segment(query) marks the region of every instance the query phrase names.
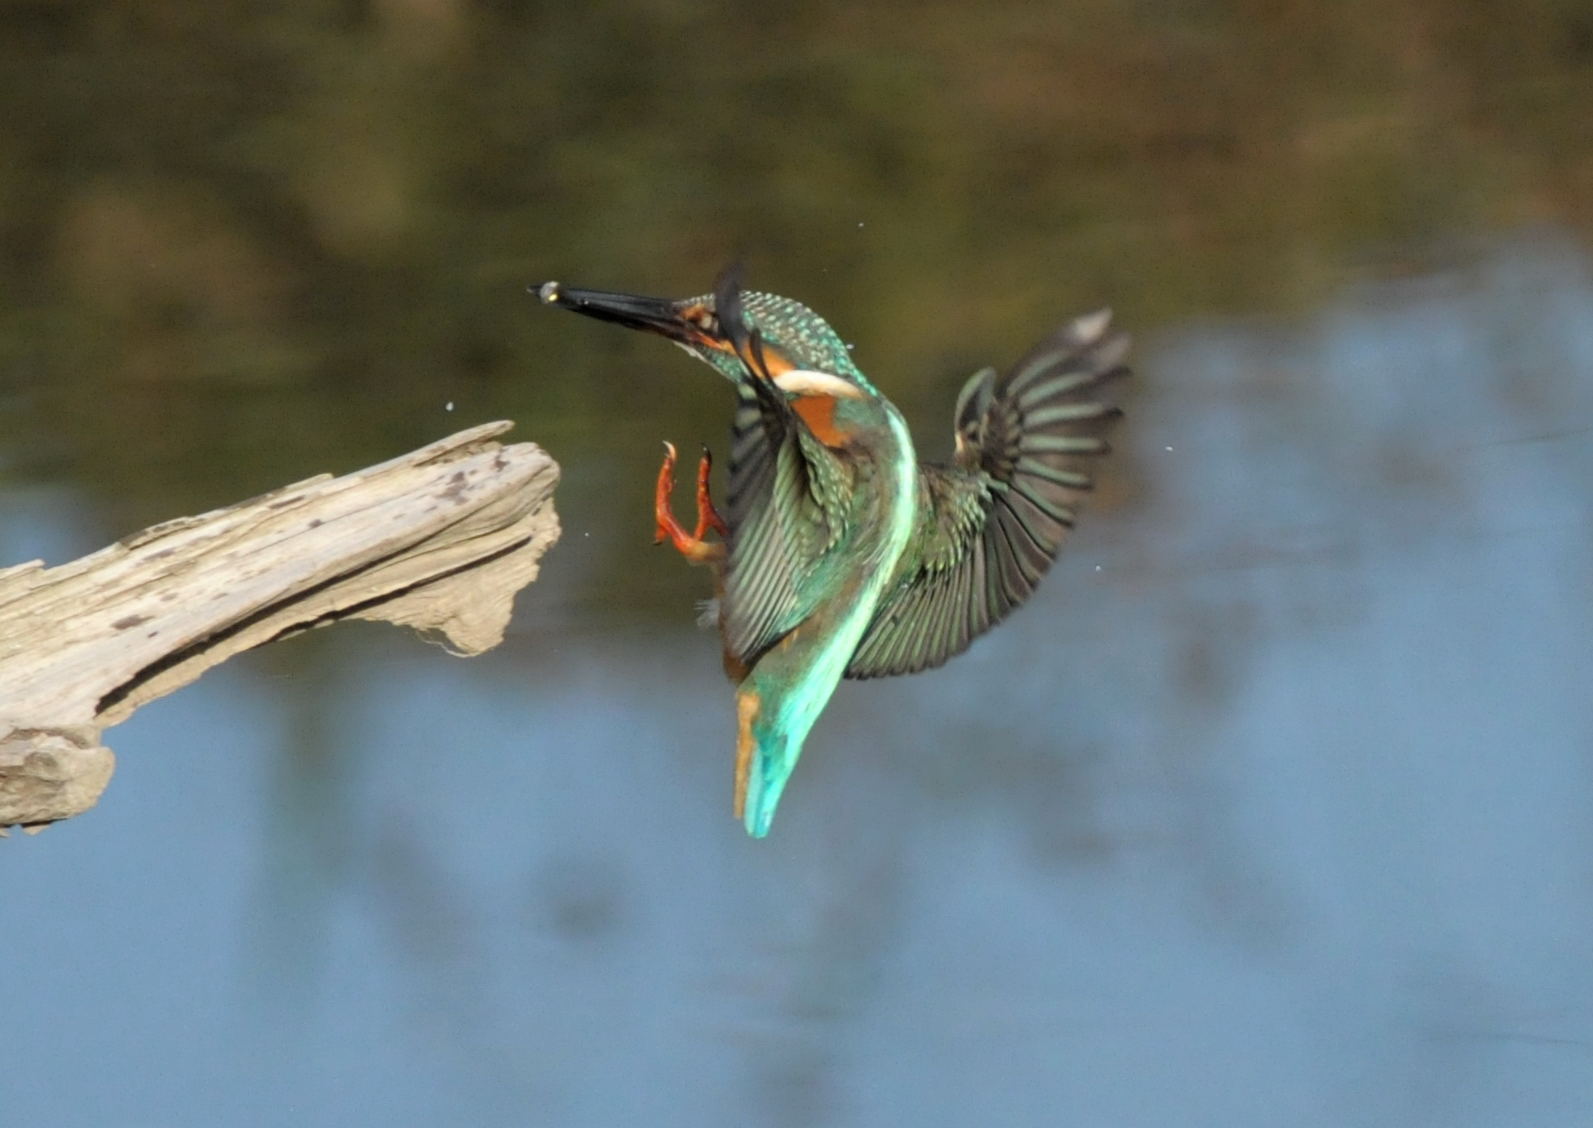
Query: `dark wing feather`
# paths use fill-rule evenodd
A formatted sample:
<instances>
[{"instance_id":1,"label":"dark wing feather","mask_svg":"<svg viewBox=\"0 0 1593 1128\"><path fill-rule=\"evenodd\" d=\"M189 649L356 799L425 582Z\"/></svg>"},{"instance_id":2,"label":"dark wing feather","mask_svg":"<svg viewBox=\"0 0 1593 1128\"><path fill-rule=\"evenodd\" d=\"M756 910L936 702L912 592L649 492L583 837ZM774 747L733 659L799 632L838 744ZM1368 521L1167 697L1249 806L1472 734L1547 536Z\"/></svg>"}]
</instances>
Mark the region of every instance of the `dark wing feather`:
<instances>
[{"instance_id":1,"label":"dark wing feather","mask_svg":"<svg viewBox=\"0 0 1593 1128\"><path fill-rule=\"evenodd\" d=\"M952 465L920 464L920 504L926 516L847 671L847 677L862 678L909 673L943 664L1024 601L1039 583L1074 523L1076 502L1093 487L1088 462L1110 451L1104 435L1121 411L1094 398L1101 385L1128 372L1122 363L1130 343L1125 335L1109 331L1110 314L1105 311L1076 320L1036 347L1002 379L988 368L972 376L959 397L956 412L957 451Z\"/></svg>"},{"instance_id":2,"label":"dark wing feather","mask_svg":"<svg viewBox=\"0 0 1593 1128\"><path fill-rule=\"evenodd\" d=\"M728 509L731 534L720 621L725 648L743 666L749 666L812 611L805 580L843 529L842 505L850 479L850 467L814 437L771 378L757 331L747 331L735 273L726 271L716 287L716 316L748 371L737 384L738 405L733 422Z\"/></svg>"}]
</instances>

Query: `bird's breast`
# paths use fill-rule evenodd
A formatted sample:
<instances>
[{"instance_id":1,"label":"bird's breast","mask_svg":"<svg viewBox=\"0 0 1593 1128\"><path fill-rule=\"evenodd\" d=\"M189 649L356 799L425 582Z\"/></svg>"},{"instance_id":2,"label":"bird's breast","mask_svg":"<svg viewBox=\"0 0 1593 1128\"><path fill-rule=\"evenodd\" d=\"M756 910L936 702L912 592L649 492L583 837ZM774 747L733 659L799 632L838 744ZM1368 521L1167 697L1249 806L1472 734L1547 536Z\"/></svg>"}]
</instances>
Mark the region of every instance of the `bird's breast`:
<instances>
[{"instance_id":1,"label":"bird's breast","mask_svg":"<svg viewBox=\"0 0 1593 1128\"><path fill-rule=\"evenodd\" d=\"M856 435L854 429L841 424L837 419L838 397L813 393L813 395L799 395L790 401L792 409L817 439L828 447L837 448L848 445Z\"/></svg>"}]
</instances>

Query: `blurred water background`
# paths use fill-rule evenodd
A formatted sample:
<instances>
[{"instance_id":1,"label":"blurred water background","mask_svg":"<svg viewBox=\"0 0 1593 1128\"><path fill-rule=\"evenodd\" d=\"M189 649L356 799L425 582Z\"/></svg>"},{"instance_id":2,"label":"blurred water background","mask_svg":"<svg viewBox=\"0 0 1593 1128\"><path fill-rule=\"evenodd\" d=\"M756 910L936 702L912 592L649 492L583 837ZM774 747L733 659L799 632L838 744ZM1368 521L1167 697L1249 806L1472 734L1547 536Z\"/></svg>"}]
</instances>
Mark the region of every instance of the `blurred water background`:
<instances>
[{"instance_id":1,"label":"blurred water background","mask_svg":"<svg viewBox=\"0 0 1593 1128\"><path fill-rule=\"evenodd\" d=\"M1580 0L1170 3L793 5L407 0L101 4L8 0L0 18L0 564L67 560L130 531L324 471L351 471L474 423L506 417L560 460L563 534L498 651L461 662L390 627L343 625L238 659L107 733L120 768L98 809L39 836L0 843L0 992L8 1019L0 1125L1577 1125L1593 1116L1593 259L1593 9ZM545 280L686 296L741 253L752 285L803 299L829 318L908 417L927 455L947 452L954 394L973 367L1009 361L1061 319L1109 302L1137 339L1137 384L1101 494L1033 605L940 672L844 687L816 730L769 841L750 843L728 812L733 719L714 639L692 625L705 577L648 543L659 440L724 445L728 388L662 343L540 309L524 286Z\"/></svg>"}]
</instances>

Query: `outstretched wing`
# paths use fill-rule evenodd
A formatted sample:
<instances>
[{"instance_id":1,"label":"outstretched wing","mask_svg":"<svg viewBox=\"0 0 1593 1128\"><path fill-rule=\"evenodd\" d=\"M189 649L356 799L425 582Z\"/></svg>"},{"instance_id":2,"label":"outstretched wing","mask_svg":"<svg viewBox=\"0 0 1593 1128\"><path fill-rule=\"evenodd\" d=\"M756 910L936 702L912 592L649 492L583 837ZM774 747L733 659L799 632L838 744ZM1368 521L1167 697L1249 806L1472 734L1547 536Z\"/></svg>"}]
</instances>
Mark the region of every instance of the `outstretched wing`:
<instances>
[{"instance_id":1,"label":"outstretched wing","mask_svg":"<svg viewBox=\"0 0 1593 1128\"><path fill-rule=\"evenodd\" d=\"M746 328L736 274L733 269L723 274L716 285L715 314L748 372L737 384L738 406L733 422L728 509L731 532L720 623L725 649L742 668L748 667L812 611L807 579L844 530L844 507L852 486L852 465L816 438L772 379L758 333Z\"/></svg>"},{"instance_id":2,"label":"outstretched wing","mask_svg":"<svg viewBox=\"0 0 1593 1128\"><path fill-rule=\"evenodd\" d=\"M1038 584L1074 523L1076 502L1093 487L1089 462L1110 451L1104 435L1121 411L1094 398L1101 385L1126 373L1127 336L1110 330L1110 312L1104 310L1072 322L1041 343L1001 379L989 368L974 375L964 387L956 408L956 452L952 465L920 464L919 499L925 519L847 670L847 677L862 678L908 673L941 665L1024 601Z\"/></svg>"}]
</instances>

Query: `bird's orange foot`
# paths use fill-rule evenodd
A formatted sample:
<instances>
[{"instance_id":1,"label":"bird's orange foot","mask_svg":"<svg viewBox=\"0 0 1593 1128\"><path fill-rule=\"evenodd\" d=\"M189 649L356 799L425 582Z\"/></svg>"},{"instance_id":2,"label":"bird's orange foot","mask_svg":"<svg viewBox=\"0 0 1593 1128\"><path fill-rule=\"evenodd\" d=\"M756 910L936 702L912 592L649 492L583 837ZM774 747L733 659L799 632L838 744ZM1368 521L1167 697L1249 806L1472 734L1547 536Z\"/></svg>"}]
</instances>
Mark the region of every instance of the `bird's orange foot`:
<instances>
[{"instance_id":1,"label":"bird's orange foot","mask_svg":"<svg viewBox=\"0 0 1593 1128\"><path fill-rule=\"evenodd\" d=\"M728 536L728 528L713 506L709 492L709 476L711 468L711 457L705 447L698 469L697 480L698 519L695 531L690 533L674 518L670 501L674 485L674 470L677 454L673 444L666 442L664 459L657 479L655 495L656 545L667 540L692 563L719 563L726 554L724 544L704 541L704 534L711 528L722 536Z\"/></svg>"},{"instance_id":2,"label":"bird's orange foot","mask_svg":"<svg viewBox=\"0 0 1593 1128\"><path fill-rule=\"evenodd\" d=\"M699 540L707 530L711 529L723 539L729 539L729 530L727 524L717 511L712 501L710 491L710 477L712 458L710 451L704 445L697 473L696 500L698 515L696 536Z\"/></svg>"}]
</instances>

